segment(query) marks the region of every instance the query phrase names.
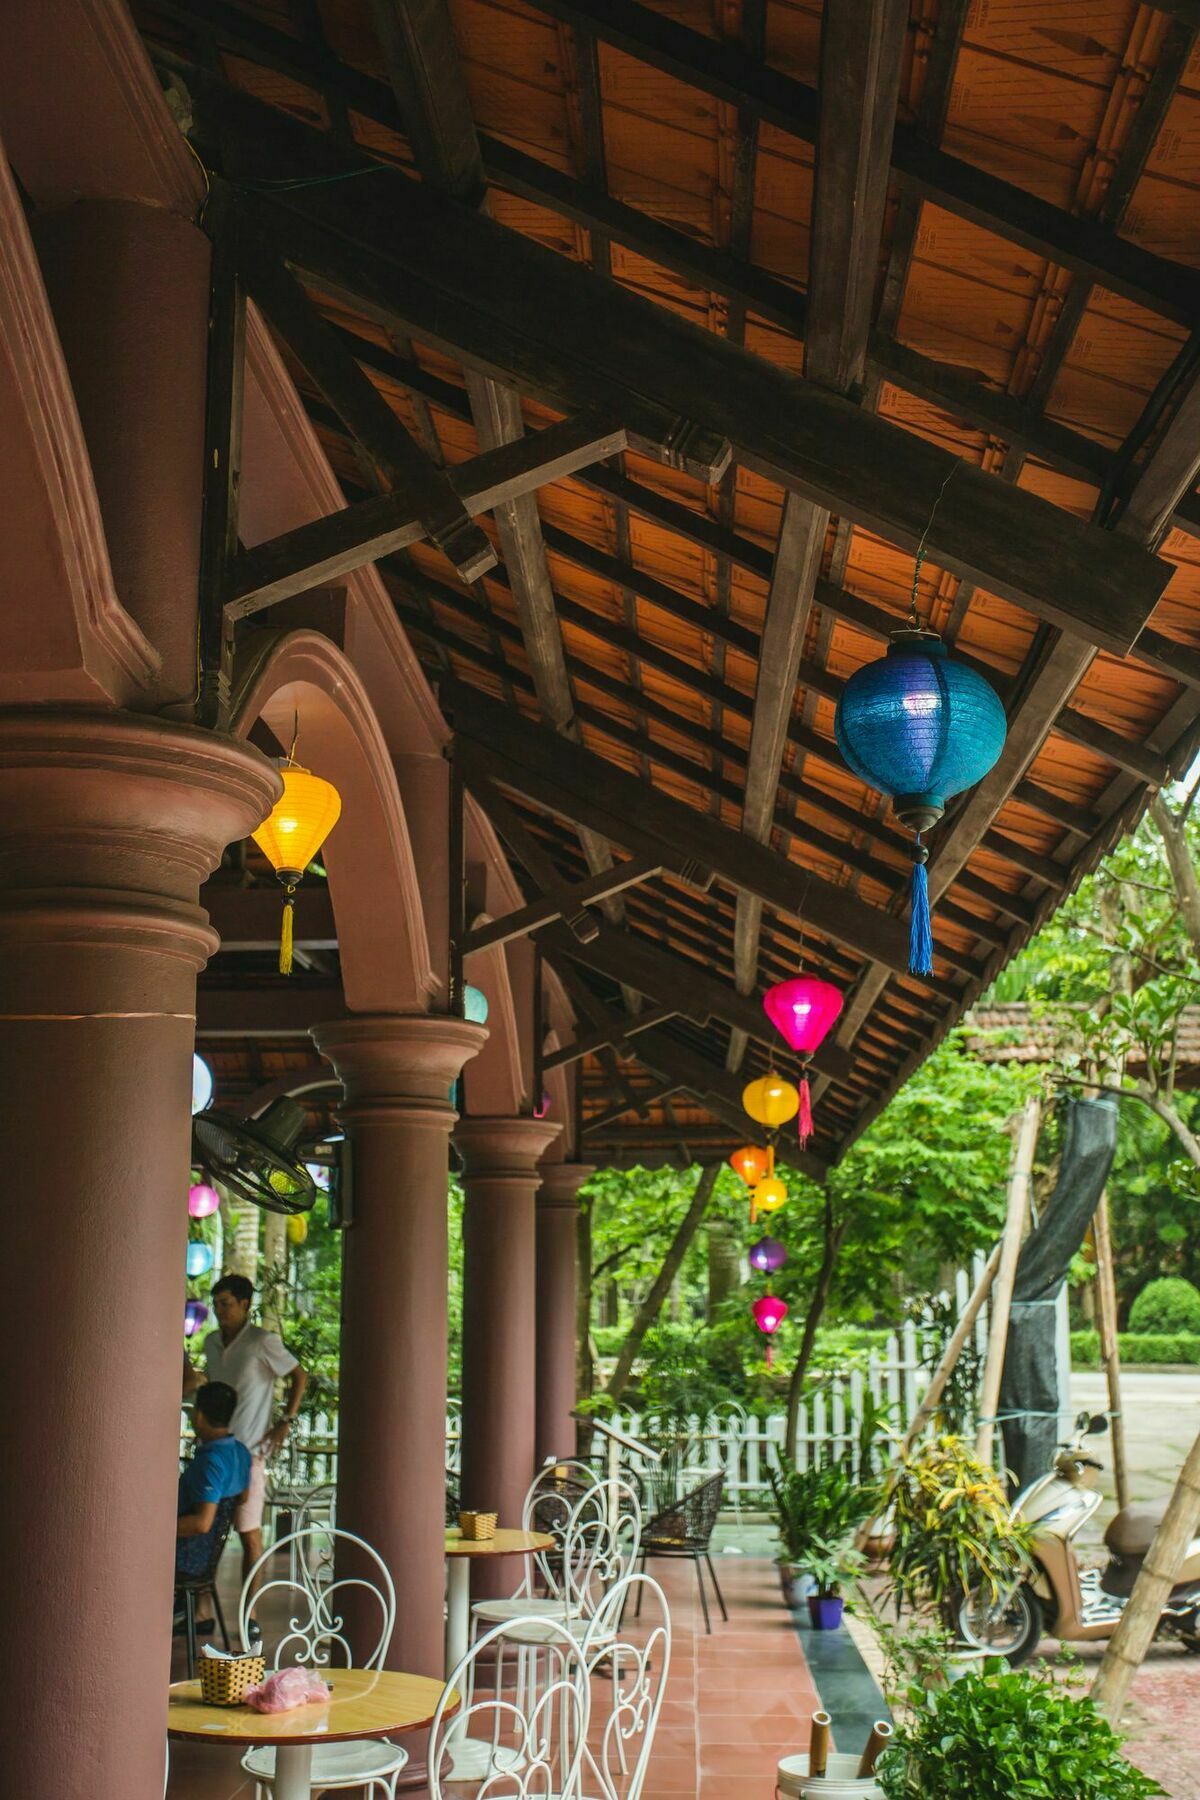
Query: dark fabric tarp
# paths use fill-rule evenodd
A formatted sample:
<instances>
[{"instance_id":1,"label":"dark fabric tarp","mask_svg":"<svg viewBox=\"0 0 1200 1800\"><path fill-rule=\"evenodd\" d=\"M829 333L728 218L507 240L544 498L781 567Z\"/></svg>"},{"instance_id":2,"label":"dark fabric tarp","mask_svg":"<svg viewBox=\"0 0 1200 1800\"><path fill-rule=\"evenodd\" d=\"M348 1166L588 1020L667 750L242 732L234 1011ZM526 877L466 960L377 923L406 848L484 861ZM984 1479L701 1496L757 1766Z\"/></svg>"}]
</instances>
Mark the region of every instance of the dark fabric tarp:
<instances>
[{"instance_id":1,"label":"dark fabric tarp","mask_svg":"<svg viewBox=\"0 0 1200 1800\"><path fill-rule=\"evenodd\" d=\"M1071 1261L1080 1248L1107 1181L1116 1143L1117 1103L1110 1099L1067 1101L1061 1164L1056 1185L1036 1228L1025 1239L1018 1263L999 1404L1006 1462L1016 1490L1050 1469L1059 1439L1059 1404L1055 1303Z\"/></svg>"}]
</instances>

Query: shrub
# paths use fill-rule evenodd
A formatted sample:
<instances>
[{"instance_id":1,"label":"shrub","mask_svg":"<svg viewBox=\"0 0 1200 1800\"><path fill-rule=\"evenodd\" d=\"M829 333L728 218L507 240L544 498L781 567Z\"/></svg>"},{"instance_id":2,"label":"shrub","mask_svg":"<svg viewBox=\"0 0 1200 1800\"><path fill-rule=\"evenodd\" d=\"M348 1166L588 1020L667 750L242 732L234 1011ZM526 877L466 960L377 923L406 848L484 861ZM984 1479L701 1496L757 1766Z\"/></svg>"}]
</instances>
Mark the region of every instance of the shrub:
<instances>
[{"instance_id":1,"label":"shrub","mask_svg":"<svg viewBox=\"0 0 1200 1800\"><path fill-rule=\"evenodd\" d=\"M1129 1364L1200 1364L1200 1335L1179 1332L1171 1334L1121 1334L1119 1338L1120 1354L1123 1362Z\"/></svg>"},{"instance_id":2,"label":"shrub","mask_svg":"<svg viewBox=\"0 0 1200 1800\"><path fill-rule=\"evenodd\" d=\"M1118 1340L1121 1362L1128 1365L1165 1364L1200 1365L1200 1336L1187 1333L1121 1333ZM1100 1366L1099 1334L1094 1331L1078 1331L1071 1334L1071 1353L1073 1366L1078 1369L1094 1369Z\"/></svg>"},{"instance_id":3,"label":"shrub","mask_svg":"<svg viewBox=\"0 0 1200 1800\"><path fill-rule=\"evenodd\" d=\"M1150 1281L1135 1298L1130 1312L1129 1327L1132 1333L1200 1334L1200 1291L1191 1283L1181 1277L1164 1277Z\"/></svg>"},{"instance_id":4,"label":"shrub","mask_svg":"<svg viewBox=\"0 0 1200 1800\"><path fill-rule=\"evenodd\" d=\"M997 1673L990 1664L987 1672L966 1675L918 1705L882 1757L877 1780L888 1800L933 1796L940 1800L1079 1800L1144 1800L1165 1790L1126 1761L1117 1736L1089 1699L1074 1697L1067 1688L1026 1671Z\"/></svg>"},{"instance_id":5,"label":"shrub","mask_svg":"<svg viewBox=\"0 0 1200 1800\"><path fill-rule=\"evenodd\" d=\"M943 1610L959 1595L978 1589L992 1598L1013 1582L1029 1560L1032 1531L1024 1521L1014 1518L1000 1477L976 1458L970 1445L962 1438L946 1433L922 1445L901 1460L886 1492L892 1508L894 1542L889 1561L889 1581L898 1612L903 1603L915 1609Z\"/></svg>"}]
</instances>

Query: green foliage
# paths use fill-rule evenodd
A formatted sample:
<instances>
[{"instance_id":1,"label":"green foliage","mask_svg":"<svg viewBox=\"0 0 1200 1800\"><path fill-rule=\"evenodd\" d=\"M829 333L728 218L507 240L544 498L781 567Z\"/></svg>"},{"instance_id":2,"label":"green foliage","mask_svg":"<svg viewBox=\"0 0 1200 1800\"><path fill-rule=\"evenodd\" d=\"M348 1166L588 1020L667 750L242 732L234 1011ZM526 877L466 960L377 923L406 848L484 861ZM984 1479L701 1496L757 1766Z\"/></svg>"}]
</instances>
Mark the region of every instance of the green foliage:
<instances>
[{"instance_id":1,"label":"green foliage","mask_svg":"<svg viewBox=\"0 0 1200 1800\"><path fill-rule=\"evenodd\" d=\"M1120 1740L1089 1699L1076 1697L1064 1685L1023 1671L1002 1671L989 1665L987 1672L967 1674L951 1686L932 1692L901 1728L881 1759L877 1780L888 1800L915 1800L933 1795L942 1800L1071 1800L1139 1800L1164 1793L1157 1783L1128 1764L1121 1751Z\"/></svg>"},{"instance_id":2,"label":"green foliage","mask_svg":"<svg viewBox=\"0 0 1200 1800\"><path fill-rule=\"evenodd\" d=\"M1200 1290L1187 1280L1177 1277L1163 1277L1151 1281L1143 1288L1134 1301L1129 1316L1129 1331L1140 1333L1178 1334L1200 1334Z\"/></svg>"},{"instance_id":3,"label":"green foliage","mask_svg":"<svg viewBox=\"0 0 1200 1800\"><path fill-rule=\"evenodd\" d=\"M984 1357L972 1333L963 1345L943 1390L934 1419L939 1430L956 1435L965 1435L974 1423L976 1398L983 1371ZM917 1325L919 1350L927 1368L936 1369L957 1326L957 1307L948 1297L941 1294L916 1295L908 1304L908 1313Z\"/></svg>"},{"instance_id":4,"label":"green foliage","mask_svg":"<svg viewBox=\"0 0 1200 1800\"><path fill-rule=\"evenodd\" d=\"M878 1488L858 1481L844 1462L829 1460L800 1468L781 1455L779 1467L768 1470L776 1508L776 1516L785 1559L808 1569L812 1555L826 1553L829 1546L841 1544L870 1516L879 1498Z\"/></svg>"},{"instance_id":5,"label":"green foliage","mask_svg":"<svg viewBox=\"0 0 1200 1800\"><path fill-rule=\"evenodd\" d=\"M1200 1366L1200 1335L1184 1333L1166 1334L1145 1334L1121 1333L1117 1339L1122 1365L1173 1365ZM1093 1330L1071 1333L1072 1365L1079 1369L1100 1368L1100 1346L1098 1333Z\"/></svg>"},{"instance_id":6,"label":"green foliage","mask_svg":"<svg viewBox=\"0 0 1200 1800\"><path fill-rule=\"evenodd\" d=\"M920 1446L901 1460L888 1486L894 1533L894 1546L889 1559L889 1583L898 1611L902 1605L942 1611L960 1594L982 1586L994 1598L1029 1561L1031 1531L1025 1523L1013 1517L1002 1483L995 1471L983 1465L963 1438L944 1434Z\"/></svg>"}]
</instances>

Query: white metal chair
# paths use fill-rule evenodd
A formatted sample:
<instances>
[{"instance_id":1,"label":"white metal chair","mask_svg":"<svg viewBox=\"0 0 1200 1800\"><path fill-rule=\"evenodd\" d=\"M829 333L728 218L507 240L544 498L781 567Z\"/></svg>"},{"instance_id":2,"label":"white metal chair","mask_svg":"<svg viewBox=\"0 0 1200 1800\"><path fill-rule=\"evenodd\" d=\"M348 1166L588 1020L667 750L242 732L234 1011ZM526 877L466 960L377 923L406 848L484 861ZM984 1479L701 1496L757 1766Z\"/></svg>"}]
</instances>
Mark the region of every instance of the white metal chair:
<instances>
[{"instance_id":1,"label":"white metal chair","mask_svg":"<svg viewBox=\"0 0 1200 1800\"><path fill-rule=\"evenodd\" d=\"M549 1619L519 1618L493 1627L477 1639L449 1677L433 1718L428 1749L428 1789L430 1800L443 1800L449 1790L458 1796L467 1782L482 1796L503 1794L506 1800L582 1800L581 1776L590 1720L590 1673L580 1641L561 1625ZM536 1677L508 1697L503 1684L504 1645L516 1630L535 1626L541 1631ZM458 1712L447 1711L460 1696L463 1704Z\"/></svg>"},{"instance_id":2,"label":"white metal chair","mask_svg":"<svg viewBox=\"0 0 1200 1800\"><path fill-rule=\"evenodd\" d=\"M545 1520L545 1495L531 1495L526 1529L547 1531L557 1539L555 1551L539 1553L536 1567L546 1590L542 1595L532 1592L533 1574L529 1571L515 1597L481 1601L473 1607L473 1628L524 1619L545 1618L564 1623L581 1637L607 1589L633 1571L640 1551L641 1509L636 1489L624 1479L596 1478L578 1494L563 1519L560 1511ZM564 1501L557 1495L556 1504L560 1510Z\"/></svg>"},{"instance_id":3,"label":"white metal chair","mask_svg":"<svg viewBox=\"0 0 1200 1800\"><path fill-rule=\"evenodd\" d=\"M598 1605L582 1649L591 1676L601 1662L612 1688L609 1712L601 1733L591 1733L585 1756L585 1784L591 1793L593 1775L606 1800L640 1800L663 1702L671 1654L671 1617L663 1589L650 1577L631 1573L611 1587ZM624 1628L624 1620L636 1610L640 1617L643 1601L648 1602L647 1622L634 1639Z\"/></svg>"},{"instance_id":4,"label":"white metal chair","mask_svg":"<svg viewBox=\"0 0 1200 1800\"><path fill-rule=\"evenodd\" d=\"M267 1661L272 1671L289 1665L328 1668L341 1656L347 1666L381 1669L395 1625L396 1599L391 1575L377 1552L355 1534L322 1524L283 1537L254 1564L243 1587L238 1614L242 1648L249 1649L260 1609L282 1601L285 1626ZM384 1740L354 1740L317 1746L313 1756L312 1785L315 1792L359 1787L394 1800L398 1777L409 1761L406 1750ZM273 1791L276 1750L269 1746L248 1751L240 1767L256 1781L256 1800ZM373 1615L378 1614L378 1634L370 1651L356 1660L349 1641L343 1609L348 1597L368 1619L360 1625L370 1638L375 1629ZM255 1585L260 1572L278 1553L287 1552L288 1573ZM341 1568L333 1568L330 1552L341 1561Z\"/></svg>"}]
</instances>

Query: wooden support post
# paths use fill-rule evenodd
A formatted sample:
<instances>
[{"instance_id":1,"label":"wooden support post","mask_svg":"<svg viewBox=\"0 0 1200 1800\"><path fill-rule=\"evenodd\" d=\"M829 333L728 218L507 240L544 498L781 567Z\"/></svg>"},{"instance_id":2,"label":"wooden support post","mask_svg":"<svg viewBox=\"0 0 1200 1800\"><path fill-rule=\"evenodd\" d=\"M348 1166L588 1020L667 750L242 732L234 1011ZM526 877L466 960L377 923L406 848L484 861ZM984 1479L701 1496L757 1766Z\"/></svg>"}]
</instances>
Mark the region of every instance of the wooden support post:
<instances>
[{"instance_id":1,"label":"wooden support post","mask_svg":"<svg viewBox=\"0 0 1200 1800\"><path fill-rule=\"evenodd\" d=\"M998 1405L1017 1264L1029 1206L1034 1156L1041 1119L1041 1100L1033 1095L1027 1101L1019 1124L1010 1173L1007 1211L994 1290L987 1354L980 1403L980 1421L976 1438L976 1455L987 1465L992 1461L996 1409Z\"/></svg>"},{"instance_id":2,"label":"wooden support post","mask_svg":"<svg viewBox=\"0 0 1200 1800\"><path fill-rule=\"evenodd\" d=\"M1106 1649L1090 1695L1095 1704L1114 1724L1119 1717L1131 1682L1141 1665L1186 1552L1200 1524L1200 1440L1198 1436L1181 1471L1166 1512L1138 1576L1131 1596Z\"/></svg>"},{"instance_id":3,"label":"wooden support post","mask_svg":"<svg viewBox=\"0 0 1200 1800\"><path fill-rule=\"evenodd\" d=\"M1097 1269L1096 1297L1101 1359L1106 1374L1110 1410L1114 1484L1118 1510L1129 1503L1124 1427L1121 1405L1121 1376L1117 1318L1117 1307L1109 1214L1106 1194L1102 1194L1093 1222L1093 1231Z\"/></svg>"}]
</instances>

